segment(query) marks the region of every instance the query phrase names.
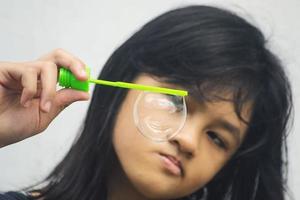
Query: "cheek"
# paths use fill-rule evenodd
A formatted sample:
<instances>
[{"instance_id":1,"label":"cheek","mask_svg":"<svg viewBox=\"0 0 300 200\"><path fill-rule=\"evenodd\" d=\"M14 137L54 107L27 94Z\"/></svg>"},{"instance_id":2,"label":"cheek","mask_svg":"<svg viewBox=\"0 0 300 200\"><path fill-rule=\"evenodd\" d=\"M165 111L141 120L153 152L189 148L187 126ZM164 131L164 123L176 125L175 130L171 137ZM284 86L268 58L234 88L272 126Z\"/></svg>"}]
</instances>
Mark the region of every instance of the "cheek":
<instances>
[{"instance_id":1,"label":"cheek","mask_svg":"<svg viewBox=\"0 0 300 200\"><path fill-rule=\"evenodd\" d=\"M134 123L133 119L132 110L133 98L132 100L130 95L124 102L119 112L117 117L116 122L113 133L113 145L118 158L120 162L122 168L127 172L127 170L130 172L143 164L140 160L146 160L143 158L147 152L149 152L151 149L150 141L140 134Z\"/></svg>"},{"instance_id":2,"label":"cheek","mask_svg":"<svg viewBox=\"0 0 300 200\"><path fill-rule=\"evenodd\" d=\"M136 152L139 147L138 139L139 135L138 136L138 131L135 126L132 117L132 110L129 108L132 106L125 101L119 112L117 117L116 122L113 133L113 144L116 152L119 158L119 159L125 157L129 157ZM125 156L128 154L130 156Z\"/></svg>"},{"instance_id":3,"label":"cheek","mask_svg":"<svg viewBox=\"0 0 300 200\"><path fill-rule=\"evenodd\" d=\"M130 106L123 106L121 109L117 118L113 134L113 145L122 170L123 170L125 177L134 187L138 191L145 196L153 198L162 197L169 197L165 199L170 199L173 195L178 196L176 188L181 187L179 182L171 178L162 171L159 164L159 160L156 156L157 150L165 149L167 143L155 143L150 140L141 134L135 126L131 113Z\"/></svg>"},{"instance_id":4,"label":"cheek","mask_svg":"<svg viewBox=\"0 0 300 200\"><path fill-rule=\"evenodd\" d=\"M186 171L186 181L185 183L189 188L186 189L191 189L194 191L200 188L201 188L211 181L217 173L221 170L228 160L229 156L225 155L225 153L219 151L219 150L212 146L208 140L202 140L201 144L196 156L187 166Z\"/></svg>"},{"instance_id":5,"label":"cheek","mask_svg":"<svg viewBox=\"0 0 300 200\"><path fill-rule=\"evenodd\" d=\"M158 148L155 144L141 134L135 126L131 113L131 111L125 105L120 111L118 116L116 122L113 134L113 145L118 159L121 166L120 166L124 173L125 177L138 191L146 196L150 196L154 194L159 194L156 190L158 185L160 185L160 177L158 176L156 166L153 157L153 151Z\"/></svg>"}]
</instances>

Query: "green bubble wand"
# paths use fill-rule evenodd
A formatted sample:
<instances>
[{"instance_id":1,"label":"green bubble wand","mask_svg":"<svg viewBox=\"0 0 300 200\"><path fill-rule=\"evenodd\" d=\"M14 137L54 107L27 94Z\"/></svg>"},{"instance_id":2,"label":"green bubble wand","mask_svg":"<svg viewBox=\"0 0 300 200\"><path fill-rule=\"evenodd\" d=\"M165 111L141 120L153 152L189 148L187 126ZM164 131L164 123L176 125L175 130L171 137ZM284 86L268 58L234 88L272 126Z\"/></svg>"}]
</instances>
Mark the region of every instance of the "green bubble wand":
<instances>
[{"instance_id":1,"label":"green bubble wand","mask_svg":"<svg viewBox=\"0 0 300 200\"><path fill-rule=\"evenodd\" d=\"M173 95L182 96L187 96L188 92L184 90L180 90L161 87L151 86L139 84L137 84L125 82L116 81L98 80L90 78L90 69L86 68L87 73L89 78L87 81L81 81L77 79L76 78L72 73L71 71L65 68L61 67L59 70L59 79L58 81L60 86L88 92L89 90L89 83L93 83L98 84L115 87L133 89L146 91L160 93Z\"/></svg>"}]
</instances>

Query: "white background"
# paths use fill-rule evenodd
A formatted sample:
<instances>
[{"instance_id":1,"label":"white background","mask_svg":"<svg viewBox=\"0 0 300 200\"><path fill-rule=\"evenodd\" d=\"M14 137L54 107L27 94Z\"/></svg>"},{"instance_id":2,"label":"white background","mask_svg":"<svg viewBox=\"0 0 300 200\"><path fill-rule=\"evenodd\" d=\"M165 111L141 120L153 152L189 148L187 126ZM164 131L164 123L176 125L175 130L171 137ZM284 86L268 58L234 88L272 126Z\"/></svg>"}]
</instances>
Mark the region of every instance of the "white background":
<instances>
[{"instance_id":1,"label":"white background","mask_svg":"<svg viewBox=\"0 0 300 200\"><path fill-rule=\"evenodd\" d=\"M300 163L299 159L300 147L296 144L300 139L299 133L300 129L299 121L300 103L300 41L300 0L250 0L224 0L220 1L182 0L132 0L122 1L112 0L108 1L87 0L83 1L75 0L0 0L0 61L25 61L35 59L51 50L59 47L65 49L81 58L85 63L92 67L92 75L96 77L104 63L111 53L134 32L149 20L165 11L175 8L193 4L209 3L209 5L220 5L238 12L261 28L270 40L270 46L280 57L284 62L292 82L295 107L295 122L289 138L289 186L296 199L300 199ZM13 190L32 184L42 179L56 164L68 150L84 117L89 102L79 102L69 107L59 116L53 122L46 131L41 134L21 142L0 149L0 191Z\"/></svg>"}]
</instances>

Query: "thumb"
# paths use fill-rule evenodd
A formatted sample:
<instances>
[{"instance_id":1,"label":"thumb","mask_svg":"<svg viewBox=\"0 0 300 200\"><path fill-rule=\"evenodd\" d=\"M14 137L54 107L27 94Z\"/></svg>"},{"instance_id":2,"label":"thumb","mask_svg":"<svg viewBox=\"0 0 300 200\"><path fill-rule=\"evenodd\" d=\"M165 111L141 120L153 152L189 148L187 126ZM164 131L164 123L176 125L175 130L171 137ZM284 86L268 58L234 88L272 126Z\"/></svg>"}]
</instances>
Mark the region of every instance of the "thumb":
<instances>
[{"instance_id":1,"label":"thumb","mask_svg":"<svg viewBox=\"0 0 300 200\"><path fill-rule=\"evenodd\" d=\"M62 89L57 92L55 97L53 101L53 105L52 106L51 111L54 116L53 117L57 116L61 111L71 104L77 101L85 101L89 99L89 93L81 91L70 89Z\"/></svg>"},{"instance_id":2,"label":"thumb","mask_svg":"<svg viewBox=\"0 0 300 200\"><path fill-rule=\"evenodd\" d=\"M71 89L62 89L57 92L55 97L54 98L51 103L51 107L49 112L41 112L40 125L38 131L39 132L43 131L59 113L63 110L69 105L77 101L84 101L89 99L89 94L86 92L79 91Z\"/></svg>"}]
</instances>

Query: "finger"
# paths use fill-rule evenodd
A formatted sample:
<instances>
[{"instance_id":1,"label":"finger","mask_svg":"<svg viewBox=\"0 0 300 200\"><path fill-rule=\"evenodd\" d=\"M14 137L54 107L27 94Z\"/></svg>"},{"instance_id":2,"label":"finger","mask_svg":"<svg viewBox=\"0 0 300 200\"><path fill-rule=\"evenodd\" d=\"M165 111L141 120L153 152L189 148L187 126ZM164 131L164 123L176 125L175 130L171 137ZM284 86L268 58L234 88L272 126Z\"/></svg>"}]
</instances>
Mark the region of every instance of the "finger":
<instances>
[{"instance_id":1,"label":"finger","mask_svg":"<svg viewBox=\"0 0 300 200\"><path fill-rule=\"evenodd\" d=\"M31 68L26 68L26 70L24 70L22 75L21 76L21 84L23 88L20 100L20 102L23 106L28 107L30 104L30 102L34 97L37 91L37 80L38 72L36 68L30 67Z\"/></svg>"},{"instance_id":2,"label":"finger","mask_svg":"<svg viewBox=\"0 0 300 200\"><path fill-rule=\"evenodd\" d=\"M86 66L83 61L82 61L78 58L62 49L56 49L49 54L40 58L40 60L46 60L54 62L57 66L62 66L68 69L74 74L77 79L84 81L88 79L88 77L86 73L85 66Z\"/></svg>"},{"instance_id":3,"label":"finger","mask_svg":"<svg viewBox=\"0 0 300 200\"><path fill-rule=\"evenodd\" d=\"M70 89L62 89L58 91L55 100L57 108L58 107L64 108L65 107L77 101L84 101L89 99L89 93L81 91L78 91Z\"/></svg>"},{"instance_id":4,"label":"finger","mask_svg":"<svg viewBox=\"0 0 300 200\"><path fill-rule=\"evenodd\" d=\"M42 65L41 69L40 80L42 88L41 95L41 101L40 106L41 104L41 109L45 112L49 112L51 107L52 101L54 97L56 92L57 74L57 65L51 62L43 62Z\"/></svg>"},{"instance_id":5,"label":"finger","mask_svg":"<svg viewBox=\"0 0 300 200\"><path fill-rule=\"evenodd\" d=\"M55 117L63 110L68 106L75 102L80 101L85 101L89 99L89 94L86 92L78 91L70 89L62 89L58 91L57 92L50 111L52 116L50 117L51 119L49 120L51 120Z\"/></svg>"},{"instance_id":6,"label":"finger","mask_svg":"<svg viewBox=\"0 0 300 200\"><path fill-rule=\"evenodd\" d=\"M57 92L55 98L54 98L52 106L50 112L46 113L43 112L41 113L40 128L39 132L40 131L44 130L57 115L69 105L75 102L80 101L88 100L89 98L89 94L85 92L72 90L73 89L63 89L58 91Z\"/></svg>"}]
</instances>

